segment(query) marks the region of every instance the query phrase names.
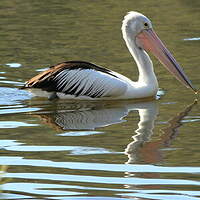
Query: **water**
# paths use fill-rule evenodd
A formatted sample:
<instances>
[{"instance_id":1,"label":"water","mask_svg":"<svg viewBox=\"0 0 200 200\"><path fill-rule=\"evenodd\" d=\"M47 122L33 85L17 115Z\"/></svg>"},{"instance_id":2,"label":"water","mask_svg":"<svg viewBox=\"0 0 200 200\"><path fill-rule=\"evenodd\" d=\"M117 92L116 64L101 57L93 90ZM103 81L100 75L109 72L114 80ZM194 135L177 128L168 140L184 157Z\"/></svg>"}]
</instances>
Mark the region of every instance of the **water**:
<instances>
[{"instance_id":1,"label":"water","mask_svg":"<svg viewBox=\"0 0 200 200\"><path fill-rule=\"evenodd\" d=\"M1 28L0 33L1 53L0 88L0 187L0 199L74 199L78 200L93 199L118 200L128 199L191 200L200 199L200 168L199 127L200 117L199 106L192 92L181 85L153 58L155 69L158 76L161 96L159 100L142 102L127 101L107 102L49 101L44 98L32 97L30 93L19 89L27 79L51 65L67 60L87 60L108 67L133 79L137 79L137 71L122 39L120 30L122 18L127 11L134 10L140 11L152 19L155 30L184 68L186 73L198 88L200 84L199 77L199 32L200 2L196 0L192 1L184 0L172 2L168 1L120 1L63 1L24 1L2 1L0 3L0 17Z\"/></svg>"}]
</instances>

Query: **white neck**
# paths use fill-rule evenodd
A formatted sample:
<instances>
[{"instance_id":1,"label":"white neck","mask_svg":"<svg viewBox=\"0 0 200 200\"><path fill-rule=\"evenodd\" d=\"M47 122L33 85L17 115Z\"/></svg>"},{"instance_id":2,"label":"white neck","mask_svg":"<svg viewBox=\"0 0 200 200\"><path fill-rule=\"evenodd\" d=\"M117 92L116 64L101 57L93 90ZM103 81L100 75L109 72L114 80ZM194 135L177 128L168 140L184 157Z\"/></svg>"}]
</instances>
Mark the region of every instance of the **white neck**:
<instances>
[{"instance_id":1,"label":"white neck","mask_svg":"<svg viewBox=\"0 0 200 200\"><path fill-rule=\"evenodd\" d=\"M151 60L147 53L142 49L139 48L136 44L134 39L132 35L127 29L127 27L122 27L123 37L129 50L135 61L137 65L139 73L139 77L138 81L139 83L152 84L156 87L158 87L158 83L153 69L153 65Z\"/></svg>"}]
</instances>

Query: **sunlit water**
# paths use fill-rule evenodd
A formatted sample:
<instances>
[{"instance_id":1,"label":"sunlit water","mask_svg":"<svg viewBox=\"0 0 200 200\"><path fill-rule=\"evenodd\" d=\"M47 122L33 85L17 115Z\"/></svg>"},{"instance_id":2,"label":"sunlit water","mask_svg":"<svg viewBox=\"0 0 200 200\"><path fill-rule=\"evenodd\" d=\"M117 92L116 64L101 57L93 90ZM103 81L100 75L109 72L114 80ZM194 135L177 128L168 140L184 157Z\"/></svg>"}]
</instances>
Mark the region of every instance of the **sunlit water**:
<instances>
[{"instance_id":1,"label":"sunlit water","mask_svg":"<svg viewBox=\"0 0 200 200\"><path fill-rule=\"evenodd\" d=\"M200 8L199 1L176 1L172 4L168 1L157 3L157 1L68 1L23 1L0 1L1 27L0 31L1 55L0 85L0 192L0 199L106 199L119 200L126 199L193 200L200 199L200 149L199 145L200 137L200 117L199 106L192 92L181 85L166 72L157 61L153 59L161 88L159 100L142 102L126 101L108 102L48 101L47 99L34 97L28 92L20 89L26 79L31 77L48 66L66 60L85 60L97 63L122 73L133 79L137 79L137 71L127 51L121 36L120 28L123 15L130 10L136 10L144 13L152 19L155 29L181 64L196 87L200 86L199 75L199 54L200 50L199 39L199 27Z\"/></svg>"}]
</instances>

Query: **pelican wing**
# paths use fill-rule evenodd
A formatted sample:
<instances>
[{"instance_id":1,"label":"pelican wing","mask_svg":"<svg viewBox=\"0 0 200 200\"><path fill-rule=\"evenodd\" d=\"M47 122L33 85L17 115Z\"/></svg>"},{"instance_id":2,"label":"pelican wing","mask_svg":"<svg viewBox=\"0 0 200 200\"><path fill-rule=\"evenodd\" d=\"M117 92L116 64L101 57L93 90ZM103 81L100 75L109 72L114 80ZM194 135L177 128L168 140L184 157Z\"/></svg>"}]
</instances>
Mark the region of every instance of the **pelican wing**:
<instances>
[{"instance_id":1,"label":"pelican wing","mask_svg":"<svg viewBox=\"0 0 200 200\"><path fill-rule=\"evenodd\" d=\"M108 97L112 96L113 97L123 95L127 88L126 82L118 77L117 74L109 70L95 65L91 63L79 61L71 61L56 65L51 67L47 70L29 80L25 85L24 88L39 88L46 91L51 92L59 92L67 94L65 95L86 96L94 98L104 97Z\"/></svg>"}]
</instances>

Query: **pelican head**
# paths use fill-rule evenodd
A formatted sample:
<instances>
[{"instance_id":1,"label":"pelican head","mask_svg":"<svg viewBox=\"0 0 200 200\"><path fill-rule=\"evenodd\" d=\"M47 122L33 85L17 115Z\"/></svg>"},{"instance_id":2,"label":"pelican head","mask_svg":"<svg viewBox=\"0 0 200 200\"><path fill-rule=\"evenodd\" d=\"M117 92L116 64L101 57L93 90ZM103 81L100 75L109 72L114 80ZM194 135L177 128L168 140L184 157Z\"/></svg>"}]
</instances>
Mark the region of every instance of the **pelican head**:
<instances>
[{"instance_id":1,"label":"pelican head","mask_svg":"<svg viewBox=\"0 0 200 200\"><path fill-rule=\"evenodd\" d=\"M143 30L148 28L152 28L152 24L150 20L147 17L140 13L133 11L129 12L128 13L124 18L122 25L122 29L123 35L127 35L127 34L133 37L135 37Z\"/></svg>"},{"instance_id":2,"label":"pelican head","mask_svg":"<svg viewBox=\"0 0 200 200\"><path fill-rule=\"evenodd\" d=\"M191 82L185 74L183 70L169 51L162 42L154 31L152 25L151 21L145 16L142 14L137 12L131 11L124 18L122 25L122 29L123 37L128 44L132 43L133 46L138 50L136 54L140 54L140 51L150 52L165 66L167 70L175 76L175 78L179 80L182 84L196 92L197 91L193 86Z\"/></svg>"}]
</instances>

